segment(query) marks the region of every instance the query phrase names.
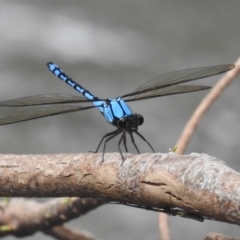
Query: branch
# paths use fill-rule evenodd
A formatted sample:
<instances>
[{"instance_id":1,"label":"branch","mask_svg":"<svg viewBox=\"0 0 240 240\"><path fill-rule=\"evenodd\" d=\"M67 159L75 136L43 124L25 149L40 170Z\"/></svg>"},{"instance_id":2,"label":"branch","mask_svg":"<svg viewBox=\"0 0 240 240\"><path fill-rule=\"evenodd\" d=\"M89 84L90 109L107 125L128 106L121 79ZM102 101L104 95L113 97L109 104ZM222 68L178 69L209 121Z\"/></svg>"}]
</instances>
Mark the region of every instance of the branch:
<instances>
[{"instance_id":1,"label":"branch","mask_svg":"<svg viewBox=\"0 0 240 240\"><path fill-rule=\"evenodd\" d=\"M213 104L221 95L226 88L235 80L236 80L240 73L240 58L233 64L235 64L235 68L225 74L217 83L202 101L194 112L187 124L186 124L180 137L176 145L177 145L177 153L179 153L183 154L189 143L201 119L210 108Z\"/></svg>"},{"instance_id":2,"label":"branch","mask_svg":"<svg viewBox=\"0 0 240 240\"><path fill-rule=\"evenodd\" d=\"M239 238L235 238L226 236L225 235L214 232L212 232L208 234L204 239L205 240L240 240Z\"/></svg>"},{"instance_id":3,"label":"branch","mask_svg":"<svg viewBox=\"0 0 240 240\"><path fill-rule=\"evenodd\" d=\"M56 197L69 196L92 197L101 197L109 201L119 202L125 204L131 204L143 207L147 209L182 209L190 213L225 222L239 224L240 222L239 210L240 190L240 174L225 165L222 161L208 155L196 153L184 156L173 153L163 154L145 154L135 155L127 154L125 162L121 166L122 160L118 153L106 154L106 160L102 165L101 160L101 154L70 154L48 155L0 155L0 196L17 197Z\"/></svg>"},{"instance_id":4,"label":"branch","mask_svg":"<svg viewBox=\"0 0 240 240\"><path fill-rule=\"evenodd\" d=\"M67 229L62 227L54 227L64 223L74 218L76 218L88 212L105 203L104 199L98 198L99 199L87 198L83 199L74 197L71 198L68 197L64 198L60 198L48 201L44 203L39 203L33 200L22 198L12 198L8 203L7 201L1 202L0 219L0 236L13 235L20 237L32 235L38 231L43 231L47 234L52 235L57 235L62 236L66 235ZM72 235L77 235L73 231ZM91 236L86 236L87 240Z\"/></svg>"}]
</instances>

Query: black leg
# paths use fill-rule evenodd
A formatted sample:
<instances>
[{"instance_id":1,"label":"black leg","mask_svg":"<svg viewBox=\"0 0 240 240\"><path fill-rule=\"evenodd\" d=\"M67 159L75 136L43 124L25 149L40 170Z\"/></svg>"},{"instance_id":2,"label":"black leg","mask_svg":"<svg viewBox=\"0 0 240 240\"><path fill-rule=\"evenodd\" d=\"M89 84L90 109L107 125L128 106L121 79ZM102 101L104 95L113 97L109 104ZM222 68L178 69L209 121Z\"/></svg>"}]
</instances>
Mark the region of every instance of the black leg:
<instances>
[{"instance_id":1,"label":"black leg","mask_svg":"<svg viewBox=\"0 0 240 240\"><path fill-rule=\"evenodd\" d=\"M126 139L126 131L123 137L123 144L125 148L125 150L128 154L127 144Z\"/></svg>"},{"instance_id":2,"label":"black leg","mask_svg":"<svg viewBox=\"0 0 240 240\"><path fill-rule=\"evenodd\" d=\"M136 149L138 153L139 155L140 153L140 152L138 148L135 143L134 136L133 138L132 132L129 131L129 132L131 139L132 142Z\"/></svg>"},{"instance_id":3,"label":"black leg","mask_svg":"<svg viewBox=\"0 0 240 240\"><path fill-rule=\"evenodd\" d=\"M105 140L103 149L102 162L103 164L104 160L104 157L106 145L107 142L122 132L122 129L117 129L117 130L108 134L107 135L107 136L111 135L113 136L111 136Z\"/></svg>"},{"instance_id":4,"label":"black leg","mask_svg":"<svg viewBox=\"0 0 240 240\"><path fill-rule=\"evenodd\" d=\"M155 153L154 149L153 148L149 142L137 131L134 131L139 137L147 143L154 153Z\"/></svg>"},{"instance_id":5,"label":"black leg","mask_svg":"<svg viewBox=\"0 0 240 240\"><path fill-rule=\"evenodd\" d=\"M114 135L116 132L117 134L119 130L117 128L117 130L110 132L104 135L101 140L97 147L96 151L90 151L88 152L97 153L99 149L99 148L102 143L104 139L105 138L109 136Z\"/></svg>"},{"instance_id":6,"label":"black leg","mask_svg":"<svg viewBox=\"0 0 240 240\"><path fill-rule=\"evenodd\" d=\"M123 161L122 160L122 165L125 160L122 153L120 146L121 143L125 135L126 138L126 130L123 130L123 132L120 139L118 143L118 146L119 152L121 156Z\"/></svg>"}]
</instances>

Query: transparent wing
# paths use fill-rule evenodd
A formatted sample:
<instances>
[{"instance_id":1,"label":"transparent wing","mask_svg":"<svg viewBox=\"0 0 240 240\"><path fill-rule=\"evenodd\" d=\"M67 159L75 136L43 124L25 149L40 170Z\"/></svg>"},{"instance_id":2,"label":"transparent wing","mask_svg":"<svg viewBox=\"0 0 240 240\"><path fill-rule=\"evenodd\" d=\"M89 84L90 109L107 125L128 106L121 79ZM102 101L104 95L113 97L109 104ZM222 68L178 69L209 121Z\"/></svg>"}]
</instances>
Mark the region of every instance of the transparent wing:
<instances>
[{"instance_id":1,"label":"transparent wing","mask_svg":"<svg viewBox=\"0 0 240 240\"><path fill-rule=\"evenodd\" d=\"M0 102L0 106L3 107L15 107L34 106L41 105L65 103L79 103L90 102L84 97L71 95L59 94L41 94L43 95L39 95L24 97Z\"/></svg>"},{"instance_id":2,"label":"transparent wing","mask_svg":"<svg viewBox=\"0 0 240 240\"><path fill-rule=\"evenodd\" d=\"M144 93L136 95L124 100L125 102L129 102L134 101L147 99L164 96L177 94L191 92L200 91L212 88L208 86L194 85L173 85L167 87L158 89L154 91Z\"/></svg>"},{"instance_id":3,"label":"transparent wing","mask_svg":"<svg viewBox=\"0 0 240 240\"><path fill-rule=\"evenodd\" d=\"M226 64L228 65L222 65L212 66L197 68L190 69L177 71L161 75L145 83L132 92L128 94L122 95L123 99L125 97L132 96L148 92L153 92L157 89L164 88L169 86L178 84L203 78L219 74L230 70L234 68L235 66L231 64Z\"/></svg>"},{"instance_id":4,"label":"transparent wing","mask_svg":"<svg viewBox=\"0 0 240 240\"><path fill-rule=\"evenodd\" d=\"M0 125L5 125L20 122L29 120L34 119L50 116L67 113L79 111L88 109L93 108L95 108L95 106L80 107L74 106L64 106L60 105L62 106L51 106L36 108L30 109L25 111L19 112L16 113L6 117L0 118Z\"/></svg>"}]
</instances>

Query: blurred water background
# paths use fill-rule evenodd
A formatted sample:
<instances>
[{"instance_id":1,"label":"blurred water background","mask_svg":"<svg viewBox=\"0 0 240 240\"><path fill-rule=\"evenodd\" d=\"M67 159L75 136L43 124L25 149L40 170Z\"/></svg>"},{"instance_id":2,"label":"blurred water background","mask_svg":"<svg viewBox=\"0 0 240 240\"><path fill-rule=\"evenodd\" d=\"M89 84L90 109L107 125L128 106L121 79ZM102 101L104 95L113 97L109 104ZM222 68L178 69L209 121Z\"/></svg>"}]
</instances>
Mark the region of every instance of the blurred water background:
<instances>
[{"instance_id":1,"label":"blurred water background","mask_svg":"<svg viewBox=\"0 0 240 240\"><path fill-rule=\"evenodd\" d=\"M1 1L0 16L0 101L26 96L51 93L79 94L52 75L45 66L47 62L52 61L56 63L72 78L101 98L118 96L133 90L146 81L163 73L189 68L229 63L233 63L240 56L240 1L235 0L191 1L187 0L173 1L139 1L133 0L111 1L59 1L55 0L49 1L11 0L13 1ZM102 136L113 129L95 109L86 111L41 119L0 127L0 153L29 154L68 153L79 153L95 149ZM214 105L201 122L186 152L200 152L215 156L225 161L231 167L239 171L240 106L240 79L234 82ZM185 124L206 92L198 92L137 102L130 105L133 111L144 115L145 123L139 130L149 141L158 152L167 152L169 148L174 146ZM157 213L118 205L106 205L68 224L75 228L89 231L99 238L107 240L134 239L159 239ZM228 224L210 221L202 223L176 217L169 217L171 239L201 239L211 230L235 237L239 236L239 227ZM219 77L206 78L195 83L213 86ZM107 152L117 151L117 139L108 144ZM25 239L53 239L40 233ZM142 152L149 151L147 145L140 140L136 140ZM1 108L0 113L1 117L16 110Z\"/></svg>"}]
</instances>

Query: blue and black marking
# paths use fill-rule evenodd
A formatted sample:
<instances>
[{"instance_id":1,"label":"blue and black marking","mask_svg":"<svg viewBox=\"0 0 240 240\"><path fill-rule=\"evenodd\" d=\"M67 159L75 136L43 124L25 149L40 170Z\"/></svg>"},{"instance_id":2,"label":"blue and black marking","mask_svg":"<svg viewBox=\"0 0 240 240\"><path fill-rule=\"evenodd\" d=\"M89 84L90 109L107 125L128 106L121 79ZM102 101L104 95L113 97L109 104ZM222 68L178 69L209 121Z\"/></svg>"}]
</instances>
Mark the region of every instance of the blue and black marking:
<instances>
[{"instance_id":1,"label":"blue and black marking","mask_svg":"<svg viewBox=\"0 0 240 240\"><path fill-rule=\"evenodd\" d=\"M66 75L57 65L51 62L47 64L47 65L49 69L53 74L72 87L79 92L97 108L103 115L106 120L107 121L112 124L116 126L117 126L117 121L120 119L125 118L132 115L133 114L131 110L121 97L115 98L117 99L111 98L109 98L105 100L104 101L95 96L86 89L84 88Z\"/></svg>"}]
</instances>

